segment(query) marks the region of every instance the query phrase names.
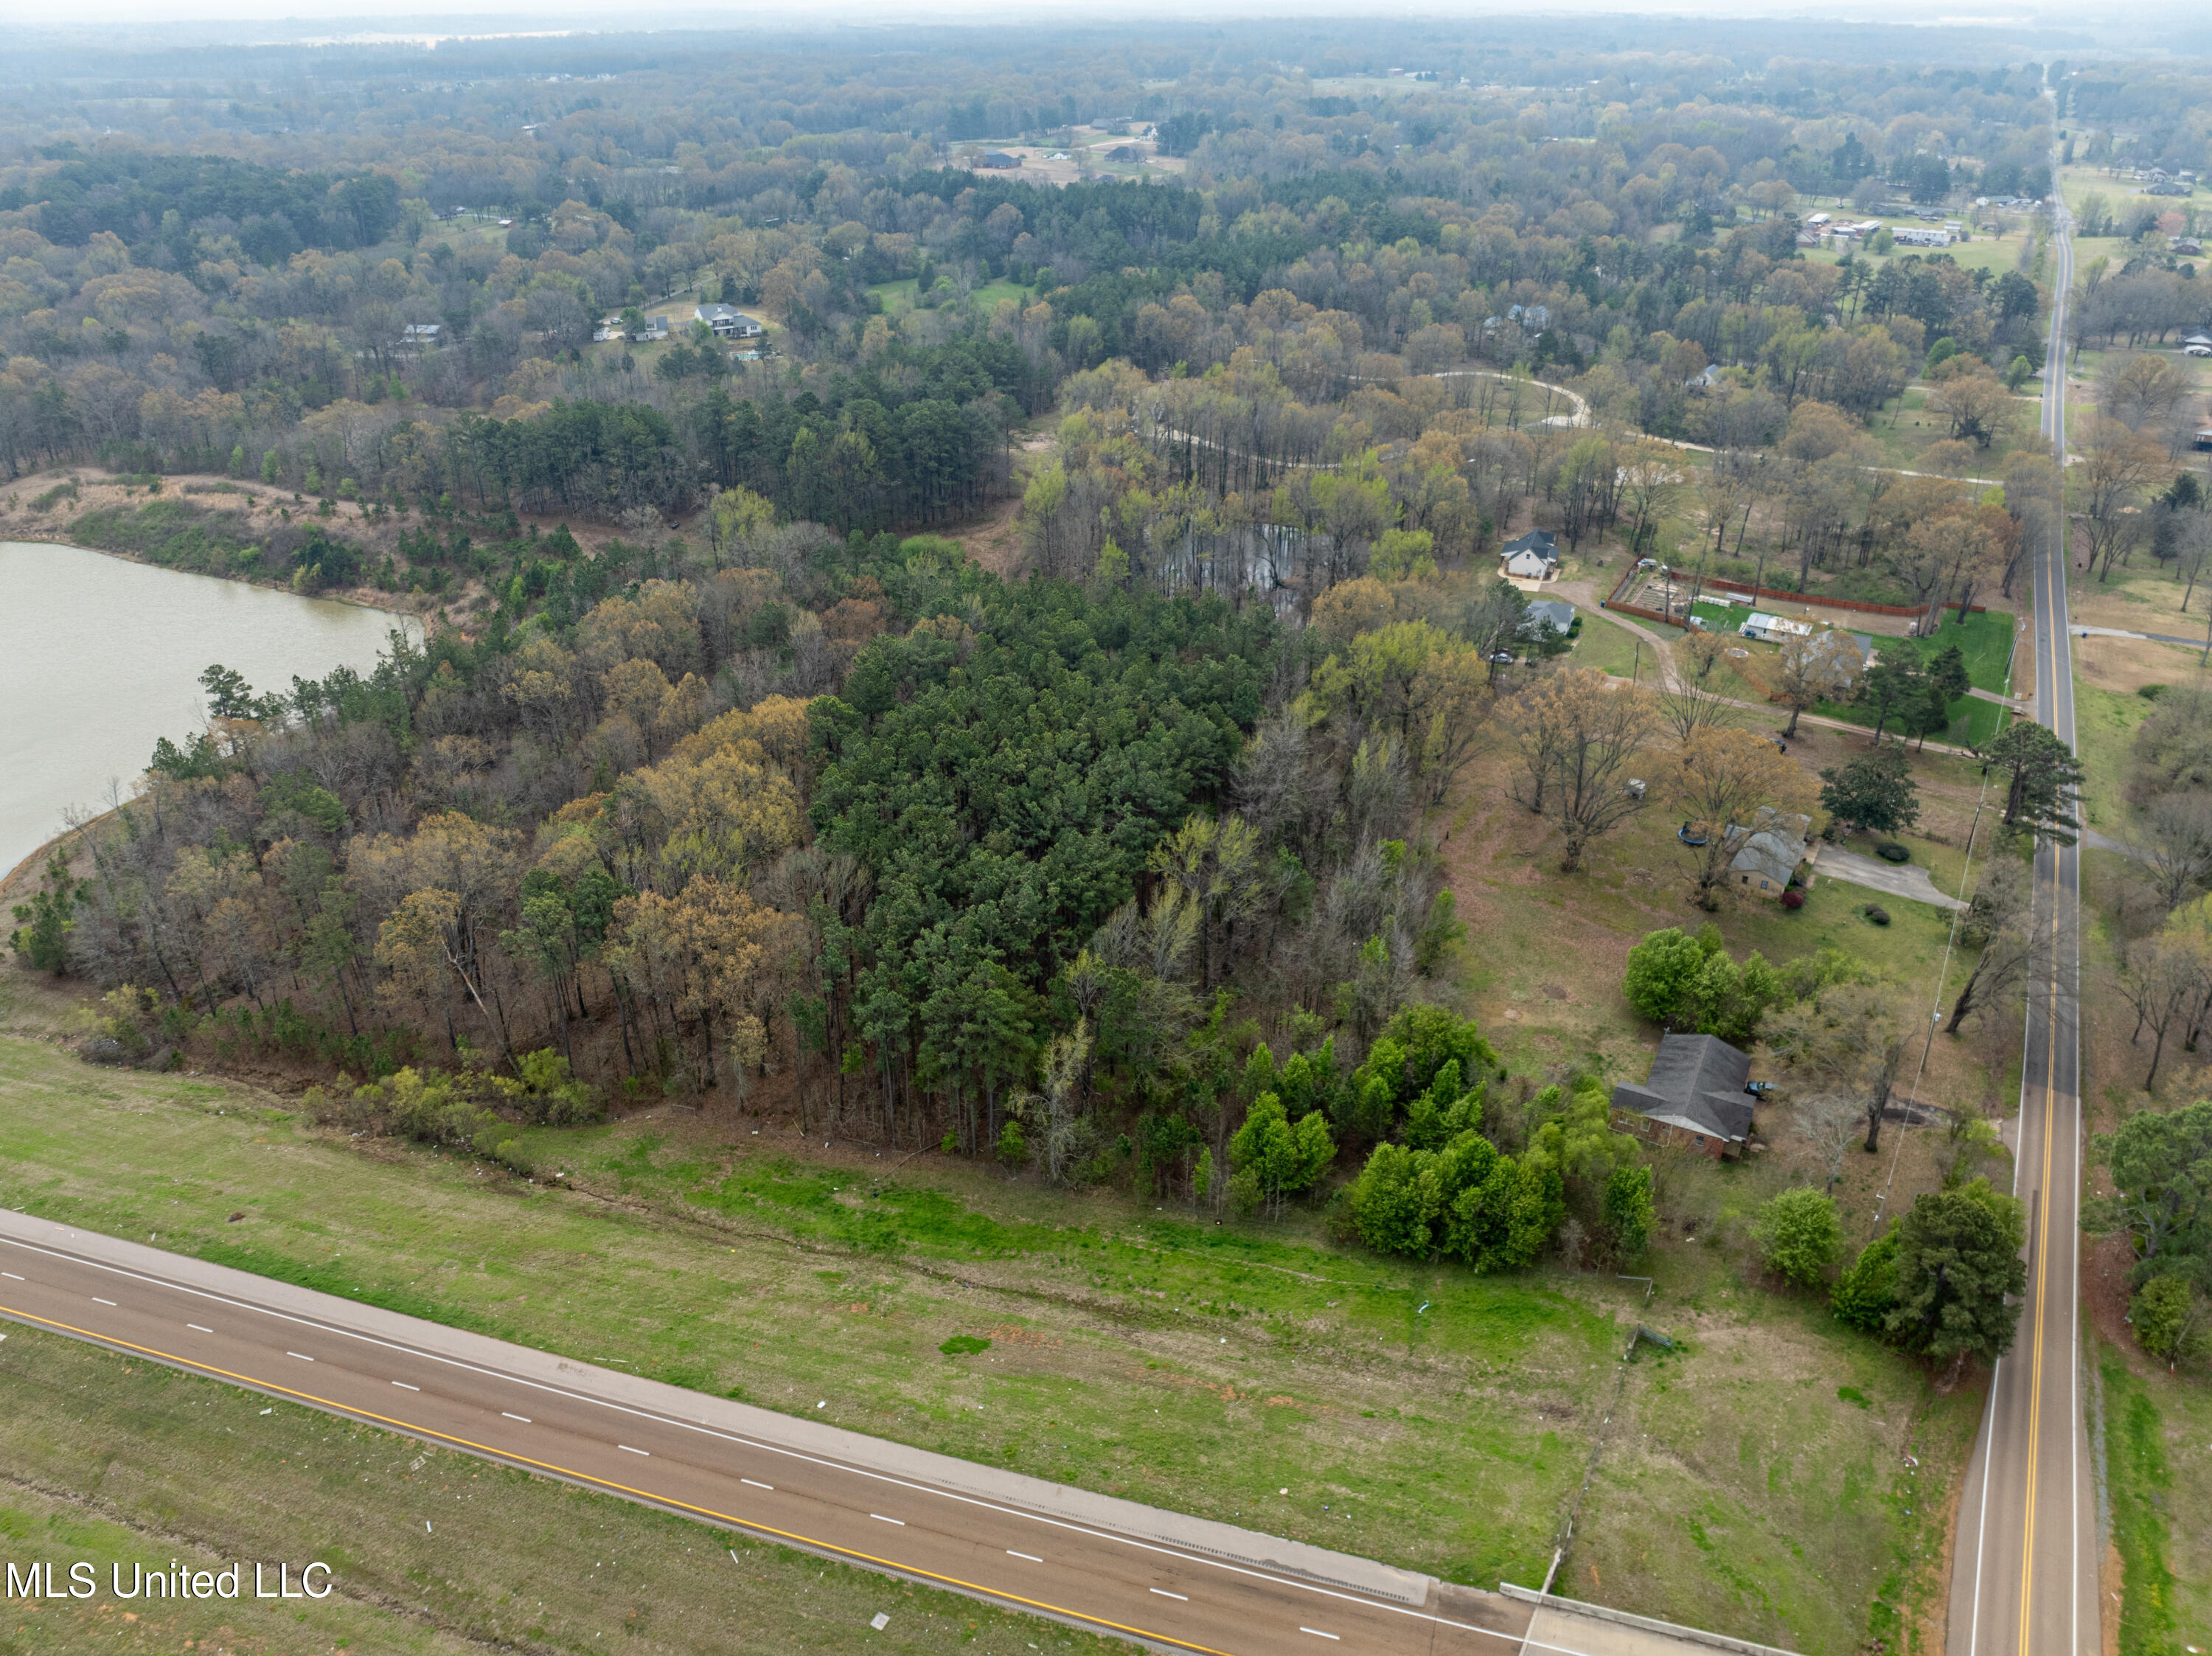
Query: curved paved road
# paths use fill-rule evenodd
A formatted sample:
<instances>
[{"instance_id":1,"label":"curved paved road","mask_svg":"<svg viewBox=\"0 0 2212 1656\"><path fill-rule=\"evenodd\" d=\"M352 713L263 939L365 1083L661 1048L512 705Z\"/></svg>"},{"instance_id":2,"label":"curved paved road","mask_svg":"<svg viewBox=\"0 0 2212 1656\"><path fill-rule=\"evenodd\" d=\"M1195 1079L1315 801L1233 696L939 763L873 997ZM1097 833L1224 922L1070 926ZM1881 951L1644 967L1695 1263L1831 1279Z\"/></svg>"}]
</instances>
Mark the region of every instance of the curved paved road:
<instances>
[{"instance_id":1,"label":"curved paved road","mask_svg":"<svg viewBox=\"0 0 2212 1656\"><path fill-rule=\"evenodd\" d=\"M2028 1292L2013 1352L1998 1364L1960 1511L1947 1641L1948 1656L2101 1656L2099 1540L2080 1390L2079 1198L2083 1158L2078 1035L2079 961L2071 921L2079 912L2079 852L2043 843L2035 855L2036 902L2060 919L2049 982L2030 991L2014 1190L2028 1203ZM2075 723L2066 604L2067 562L2063 513L2059 535L2034 568L2037 719L2074 746ZM2069 215L2062 197L2052 197L2056 292L2045 371L2044 436L2065 453L2065 315L2074 272Z\"/></svg>"}]
</instances>

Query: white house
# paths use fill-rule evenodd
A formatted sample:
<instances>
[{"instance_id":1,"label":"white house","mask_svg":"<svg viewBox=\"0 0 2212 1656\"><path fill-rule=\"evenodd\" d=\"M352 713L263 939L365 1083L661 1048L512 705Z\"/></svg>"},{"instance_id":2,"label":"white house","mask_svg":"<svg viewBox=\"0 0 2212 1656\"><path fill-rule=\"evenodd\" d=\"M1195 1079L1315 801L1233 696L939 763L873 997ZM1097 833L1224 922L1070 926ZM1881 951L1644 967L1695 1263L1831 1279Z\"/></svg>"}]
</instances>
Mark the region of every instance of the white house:
<instances>
[{"instance_id":1,"label":"white house","mask_svg":"<svg viewBox=\"0 0 2212 1656\"><path fill-rule=\"evenodd\" d=\"M1542 580L1553 577L1558 573L1559 557L1554 532L1535 529L1506 543L1502 549L1503 573L1509 579Z\"/></svg>"},{"instance_id":2,"label":"white house","mask_svg":"<svg viewBox=\"0 0 2212 1656\"><path fill-rule=\"evenodd\" d=\"M1793 620L1755 610L1740 628L1741 635L1760 641L1783 644L1794 638L1809 637L1813 630L1812 623Z\"/></svg>"},{"instance_id":3,"label":"white house","mask_svg":"<svg viewBox=\"0 0 2212 1656\"><path fill-rule=\"evenodd\" d=\"M750 316L730 306L717 303L700 305L695 308L695 318L706 324L716 336L726 338L752 338L760 337L764 331L762 324Z\"/></svg>"}]
</instances>

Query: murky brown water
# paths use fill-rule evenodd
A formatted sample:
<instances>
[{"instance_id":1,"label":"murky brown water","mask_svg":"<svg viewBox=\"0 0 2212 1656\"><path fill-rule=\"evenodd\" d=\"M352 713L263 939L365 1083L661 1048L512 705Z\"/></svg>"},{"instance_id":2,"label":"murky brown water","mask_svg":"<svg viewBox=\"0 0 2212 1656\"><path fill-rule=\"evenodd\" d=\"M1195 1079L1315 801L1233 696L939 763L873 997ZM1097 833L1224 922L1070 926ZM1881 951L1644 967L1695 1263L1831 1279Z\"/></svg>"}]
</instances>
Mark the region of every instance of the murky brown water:
<instances>
[{"instance_id":1,"label":"murky brown water","mask_svg":"<svg viewBox=\"0 0 2212 1656\"><path fill-rule=\"evenodd\" d=\"M64 828L69 809L104 810L114 788L127 796L162 735L181 742L204 723L200 672L215 662L240 671L258 691L288 690L293 676L321 676L342 664L368 670L398 618L368 609L137 563L55 544L0 542L0 875Z\"/></svg>"}]
</instances>

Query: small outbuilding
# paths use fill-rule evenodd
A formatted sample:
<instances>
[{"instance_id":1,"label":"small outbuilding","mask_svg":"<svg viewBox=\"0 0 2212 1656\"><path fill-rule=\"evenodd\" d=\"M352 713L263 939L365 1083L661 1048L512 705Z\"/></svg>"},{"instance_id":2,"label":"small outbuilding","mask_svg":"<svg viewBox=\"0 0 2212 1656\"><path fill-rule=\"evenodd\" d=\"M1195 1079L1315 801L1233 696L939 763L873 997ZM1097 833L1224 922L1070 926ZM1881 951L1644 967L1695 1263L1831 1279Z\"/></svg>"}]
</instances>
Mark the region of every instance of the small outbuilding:
<instances>
[{"instance_id":1,"label":"small outbuilding","mask_svg":"<svg viewBox=\"0 0 2212 1656\"><path fill-rule=\"evenodd\" d=\"M1746 1054L1714 1035L1668 1034L1663 1037L1646 1083L1616 1084L1610 1101L1613 1125L1656 1143L1686 1145L1717 1160L1740 1155L1753 1131L1755 1099L1747 1089L1751 1062Z\"/></svg>"},{"instance_id":2,"label":"small outbuilding","mask_svg":"<svg viewBox=\"0 0 2212 1656\"><path fill-rule=\"evenodd\" d=\"M1781 644L1793 639L1809 637L1813 631L1812 624L1754 610L1739 630L1741 635L1755 640Z\"/></svg>"}]
</instances>

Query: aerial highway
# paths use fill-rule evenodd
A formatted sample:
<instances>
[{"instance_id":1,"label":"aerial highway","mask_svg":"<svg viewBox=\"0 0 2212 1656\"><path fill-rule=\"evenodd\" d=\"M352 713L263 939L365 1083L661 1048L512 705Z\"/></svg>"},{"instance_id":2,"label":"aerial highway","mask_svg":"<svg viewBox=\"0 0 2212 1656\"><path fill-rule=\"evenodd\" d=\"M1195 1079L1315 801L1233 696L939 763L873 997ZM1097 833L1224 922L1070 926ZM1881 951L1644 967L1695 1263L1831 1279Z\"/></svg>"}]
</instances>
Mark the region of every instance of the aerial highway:
<instances>
[{"instance_id":1,"label":"aerial highway","mask_svg":"<svg viewBox=\"0 0 2212 1656\"><path fill-rule=\"evenodd\" d=\"M1055 1486L592 1366L15 1213L0 1213L0 1316L482 1457L674 1511L752 1535L1166 1649L1242 1656L1296 1651L1509 1656L1527 1643L1531 1607L1342 1555Z\"/></svg>"},{"instance_id":2,"label":"aerial highway","mask_svg":"<svg viewBox=\"0 0 2212 1656\"><path fill-rule=\"evenodd\" d=\"M1960 1508L1947 1638L1949 1656L2098 1656L2101 1649L2095 1507L2081 1392L2079 1200L2083 1156L2079 1059L2078 850L2040 844L2033 864L2037 904L2053 919L2051 957L2029 988L2014 1189L2027 1204L2028 1288L2014 1349L1997 1366ZM2035 718L2074 747L2075 719L2068 628L2065 517L2033 565ZM2045 369L2041 432L2064 464L2066 313L2073 273L2069 214L2053 184L2054 300Z\"/></svg>"}]
</instances>

